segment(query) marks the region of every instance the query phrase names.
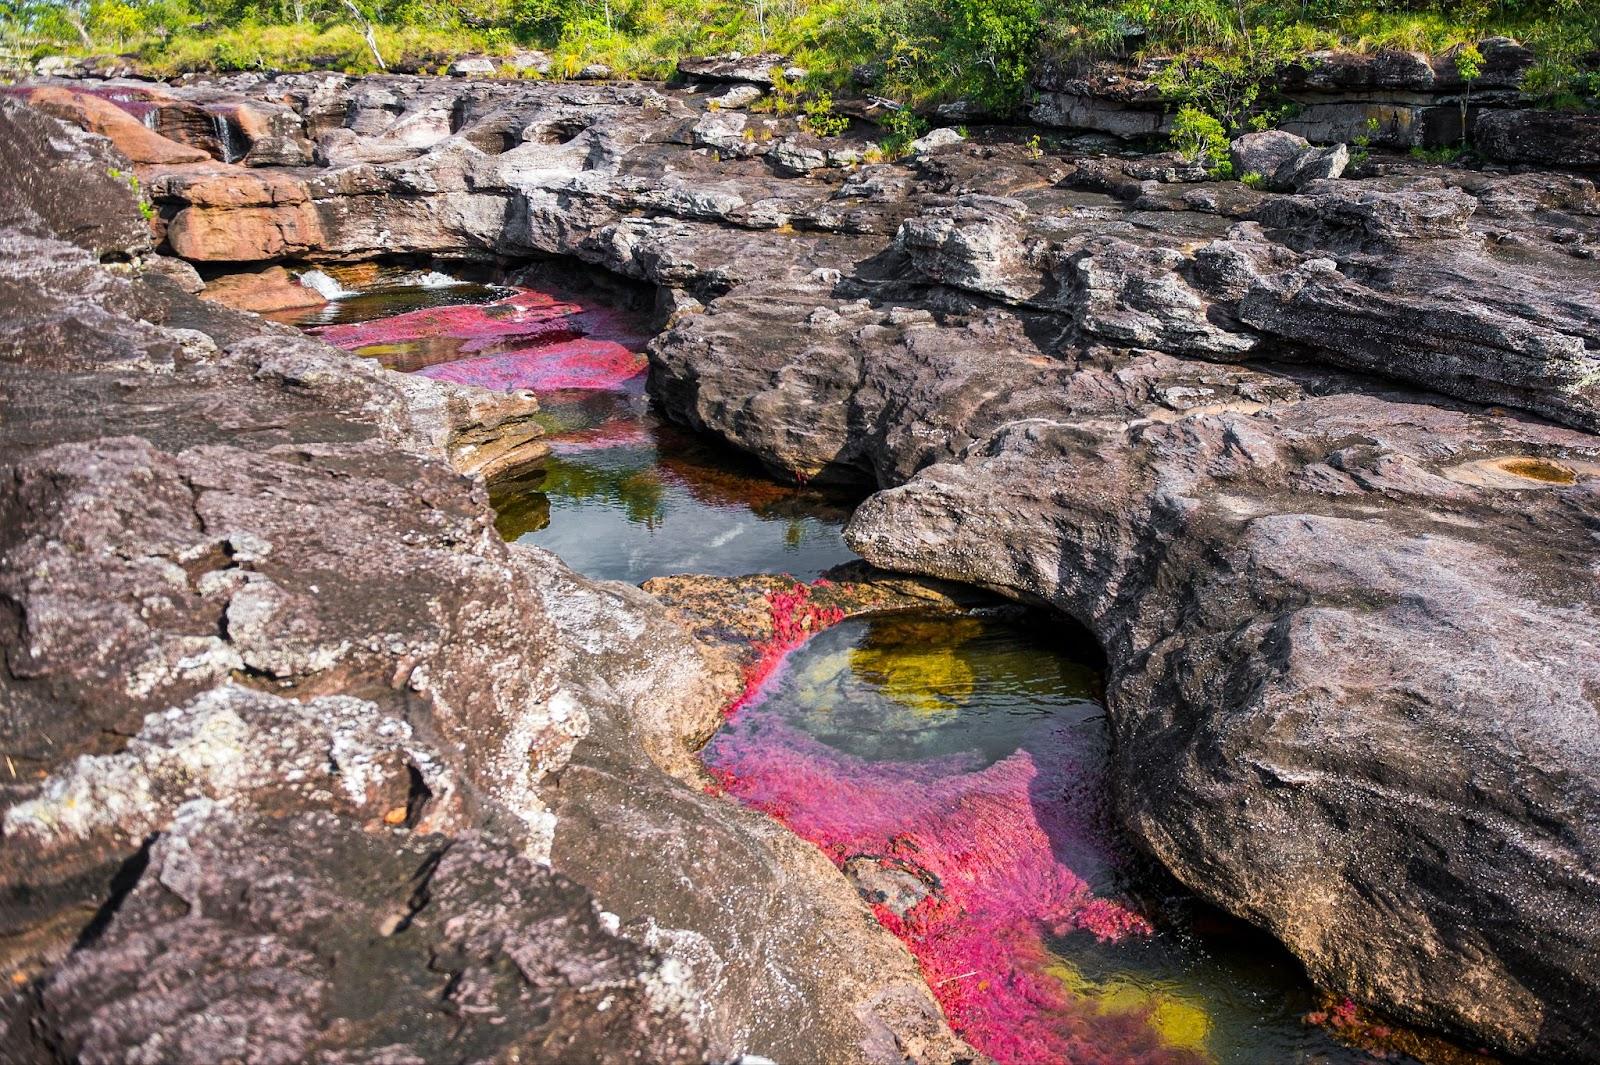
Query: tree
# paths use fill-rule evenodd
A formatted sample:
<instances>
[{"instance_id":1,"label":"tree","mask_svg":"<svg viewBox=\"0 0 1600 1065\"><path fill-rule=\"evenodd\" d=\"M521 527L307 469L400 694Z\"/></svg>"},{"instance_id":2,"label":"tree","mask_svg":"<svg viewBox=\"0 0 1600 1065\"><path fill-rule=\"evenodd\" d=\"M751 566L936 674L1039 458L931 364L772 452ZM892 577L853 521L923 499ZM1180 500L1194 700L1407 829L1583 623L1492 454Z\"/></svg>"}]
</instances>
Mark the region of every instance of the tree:
<instances>
[{"instance_id":1,"label":"tree","mask_svg":"<svg viewBox=\"0 0 1600 1065\"><path fill-rule=\"evenodd\" d=\"M380 71L386 71L387 67L382 57L378 47L372 22L365 15L353 0L342 0L343 5L351 14L361 28L366 42Z\"/></svg>"},{"instance_id":2,"label":"tree","mask_svg":"<svg viewBox=\"0 0 1600 1065\"><path fill-rule=\"evenodd\" d=\"M1461 129L1461 143L1464 148L1468 138L1468 129L1470 98L1473 82L1482 74L1484 58L1480 50L1473 44L1465 44L1457 49L1454 59L1455 70L1465 83L1460 103Z\"/></svg>"}]
</instances>

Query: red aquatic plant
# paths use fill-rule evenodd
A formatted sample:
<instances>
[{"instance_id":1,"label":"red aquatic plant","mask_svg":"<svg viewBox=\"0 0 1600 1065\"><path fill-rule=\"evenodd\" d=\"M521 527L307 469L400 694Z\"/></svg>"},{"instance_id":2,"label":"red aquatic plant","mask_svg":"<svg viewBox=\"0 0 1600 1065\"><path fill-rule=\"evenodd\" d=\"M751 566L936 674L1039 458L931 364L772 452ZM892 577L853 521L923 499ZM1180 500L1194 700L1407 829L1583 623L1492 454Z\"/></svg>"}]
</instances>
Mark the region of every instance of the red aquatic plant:
<instances>
[{"instance_id":1,"label":"red aquatic plant","mask_svg":"<svg viewBox=\"0 0 1600 1065\"><path fill-rule=\"evenodd\" d=\"M525 388L541 392L568 390L622 391L637 386L645 370L644 339L636 324L625 312L590 307L543 292L527 290L489 304L466 304L424 309L363 323L332 326L317 331L322 338L348 350L368 351L387 346L382 357L405 362L405 355L392 349L409 345L428 355L418 372L433 378L505 391Z\"/></svg>"},{"instance_id":2,"label":"red aquatic plant","mask_svg":"<svg viewBox=\"0 0 1600 1065\"><path fill-rule=\"evenodd\" d=\"M756 657L745 669L743 687L739 696L725 708L725 714L731 718L756 695L790 652L804 643L811 636L843 620L845 615L839 607L823 607L811 600L811 587L798 582L790 588L770 591L764 594L773 632L754 646ZM826 583L819 579L818 585L826 587Z\"/></svg>"},{"instance_id":3,"label":"red aquatic plant","mask_svg":"<svg viewBox=\"0 0 1600 1065\"><path fill-rule=\"evenodd\" d=\"M616 391L644 373L648 362L642 354L616 342L584 338L461 359L423 368L418 373L435 379L474 385L498 391L528 389L540 392L587 389Z\"/></svg>"},{"instance_id":4,"label":"red aquatic plant","mask_svg":"<svg viewBox=\"0 0 1600 1065\"><path fill-rule=\"evenodd\" d=\"M842 866L863 861L914 874L928 888L920 900L897 911L880 898L872 908L878 920L911 949L953 1027L982 1051L1009 1065L1065 1061L1174 1063L1200 1060L1194 1050L1165 1045L1150 1019L1150 1005L1106 1007L1074 988L1047 945L1047 936L1087 935L1106 942L1150 933L1146 919L1110 898L1099 897L1073 866L1104 864L1107 846L1093 788L1083 786L1088 772L1077 765L1070 726L1047 725L1012 755L986 766L973 754L901 762L868 760L838 751L789 723L767 700L771 693L764 685L789 652L818 628L805 585L770 596L776 626L735 708L745 708L706 749L706 765L725 792L779 820Z\"/></svg>"}]
</instances>

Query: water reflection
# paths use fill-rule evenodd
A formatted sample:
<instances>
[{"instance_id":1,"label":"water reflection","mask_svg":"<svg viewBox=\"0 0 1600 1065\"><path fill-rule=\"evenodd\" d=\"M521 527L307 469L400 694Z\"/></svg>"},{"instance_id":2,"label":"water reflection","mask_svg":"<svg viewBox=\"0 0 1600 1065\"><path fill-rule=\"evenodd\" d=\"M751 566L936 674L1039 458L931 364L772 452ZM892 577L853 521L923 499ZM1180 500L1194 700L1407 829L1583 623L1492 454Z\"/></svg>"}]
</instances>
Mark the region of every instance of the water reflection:
<instances>
[{"instance_id":1,"label":"water reflection","mask_svg":"<svg viewBox=\"0 0 1600 1065\"><path fill-rule=\"evenodd\" d=\"M850 513L850 499L771 482L757 468L654 416L642 396L623 395L608 405L598 396L547 399L553 450L544 470L518 485L497 486L492 492L501 535L546 547L585 575L637 583L662 574L687 573L727 576L761 572L787 572L806 580L855 556L843 543L842 528Z\"/></svg>"},{"instance_id":2,"label":"water reflection","mask_svg":"<svg viewBox=\"0 0 1600 1065\"><path fill-rule=\"evenodd\" d=\"M643 315L564 294L463 286L451 288L390 288L343 298L300 322L325 339L395 369L499 390L530 389L538 393L552 455L542 469L490 487L501 535L550 549L585 575L637 583L658 575L691 572L718 576L782 571L807 579L853 557L840 535L854 500L776 483L753 463L664 422L653 413L644 392L648 324Z\"/></svg>"},{"instance_id":3,"label":"water reflection","mask_svg":"<svg viewBox=\"0 0 1600 1065\"><path fill-rule=\"evenodd\" d=\"M267 317L306 329L329 326L361 323L432 308L486 303L509 295L513 290L504 287L466 283L447 286L398 285L362 291L327 303L319 307L271 313Z\"/></svg>"}]
</instances>

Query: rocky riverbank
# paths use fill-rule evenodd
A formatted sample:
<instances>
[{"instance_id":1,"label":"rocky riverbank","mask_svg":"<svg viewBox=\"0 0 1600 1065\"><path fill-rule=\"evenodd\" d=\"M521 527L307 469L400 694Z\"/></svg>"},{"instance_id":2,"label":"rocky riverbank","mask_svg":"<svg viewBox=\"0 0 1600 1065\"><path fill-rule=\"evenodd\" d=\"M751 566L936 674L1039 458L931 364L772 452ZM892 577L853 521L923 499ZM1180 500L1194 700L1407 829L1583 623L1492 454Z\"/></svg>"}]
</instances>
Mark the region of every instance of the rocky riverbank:
<instances>
[{"instance_id":1,"label":"rocky riverbank","mask_svg":"<svg viewBox=\"0 0 1600 1065\"><path fill-rule=\"evenodd\" d=\"M740 681L739 670L698 645L655 598L582 580L549 554L504 543L495 533L480 476L525 466L541 454L533 400L382 371L293 331L192 298L154 255L118 157L104 143L14 104L1 104L0 145L15 190L4 225L4 535L5 669L3 898L5 1060L342 1060L530 1057L550 1061L709 1061L751 1051L873 1061L964 1058L906 953L825 861L763 817L705 795L669 753L704 732Z\"/></svg>"},{"instance_id":2,"label":"rocky riverbank","mask_svg":"<svg viewBox=\"0 0 1600 1065\"><path fill-rule=\"evenodd\" d=\"M20 308L8 371L42 414L16 443L15 503L17 641L7 681L31 706L7 752L23 758L9 819L70 791L130 752L183 750L184 718L228 680L229 698L367 699L378 719L406 721L406 791L334 815L381 832L503 833L519 860L551 856L668 958L721 958L699 1013L675 1029L652 963L635 954L639 1023L666 1040L704 1037L719 1051L805 1046L936 1061L960 1055L899 945L851 923L863 912L831 867L768 824L688 790L676 755L738 675L648 594L591 584L487 534L482 503L442 462L504 468L532 454L471 457L521 416L518 402L367 370L304 339L190 300L156 268L194 287L266 268L412 255L501 263L565 256L656 287L663 330L651 346L652 391L669 414L756 455L777 473L872 488L849 529L854 547L879 567L964 581L1063 611L1091 628L1107 651L1120 814L1152 853L1194 890L1273 932L1324 986L1400 1018L1524 1056L1577 1062L1593 1055L1600 930L1600 625L1600 436L1600 192L1582 170L1458 169L1379 155L1352 176L1277 193L1196 179L1180 160L1068 143L1045 152L1008 133L933 139L901 163L874 162L864 134L819 140L785 119L709 103L715 89L301 76L182 86L53 83L17 94L137 151L157 250L200 269L152 257L102 149L77 147L80 171L123 209L74 217L75 195L8 220L30 243L8 269ZM104 845L92 825L67 847L42 829L25 897L55 868L86 922L153 824ZM728 921L765 906L802 920L789 875L867 945L813 961L795 928L730 945ZM674 840L670 866L702 860L699 838L720 882L663 890L606 868L618 850L645 862ZM56 927L30 1007L34 1031L65 1031L51 967L77 926L27 909L15 935ZM140 888L83 950L113 950L157 919L159 887ZM390 634L394 596L372 617L372 586L414 586L419 631ZM140 545L163 477L172 485L171 550ZM328 536L285 540L296 504L330 516ZM41 144L69 136L10 104L5 119ZM647 793L656 828L606 815ZM361 539L362 515L390 491L427 500L382 507ZM109 398L88 415L64 397L88 387ZM128 583L117 612L101 607L113 572ZM110 275L95 256L137 261L132 279ZM83 547L51 563L68 530ZM92 335L93 369L70 362ZM752 1000L770 1026L746 1030Z\"/></svg>"}]
</instances>

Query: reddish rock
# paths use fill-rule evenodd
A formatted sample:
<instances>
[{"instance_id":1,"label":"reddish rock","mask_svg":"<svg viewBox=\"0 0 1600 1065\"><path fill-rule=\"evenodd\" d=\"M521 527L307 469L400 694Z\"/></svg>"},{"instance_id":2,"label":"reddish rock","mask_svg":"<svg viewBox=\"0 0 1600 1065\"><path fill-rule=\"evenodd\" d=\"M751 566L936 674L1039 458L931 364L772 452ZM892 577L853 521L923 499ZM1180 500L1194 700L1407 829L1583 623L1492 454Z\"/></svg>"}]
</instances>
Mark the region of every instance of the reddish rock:
<instances>
[{"instance_id":1,"label":"reddish rock","mask_svg":"<svg viewBox=\"0 0 1600 1065\"><path fill-rule=\"evenodd\" d=\"M204 151L176 143L151 130L115 103L92 94L54 86L36 86L25 90L21 98L34 108L106 137L133 162L139 164L171 164L201 161L210 157Z\"/></svg>"},{"instance_id":2,"label":"reddish rock","mask_svg":"<svg viewBox=\"0 0 1600 1065\"><path fill-rule=\"evenodd\" d=\"M138 196L130 180L118 174L131 171L131 163L105 139L65 125L41 113L8 100L0 99L0 172L7 174L8 194L0 198L0 225L35 236L60 236L98 257L131 257L150 249L151 233L138 214ZM47 170L37 165L40 158L53 159Z\"/></svg>"},{"instance_id":3,"label":"reddish rock","mask_svg":"<svg viewBox=\"0 0 1600 1065\"><path fill-rule=\"evenodd\" d=\"M273 266L261 271L226 275L210 280L200 294L203 298L237 310L265 313L322 306L328 301L319 293L303 285L282 266Z\"/></svg>"}]
</instances>

